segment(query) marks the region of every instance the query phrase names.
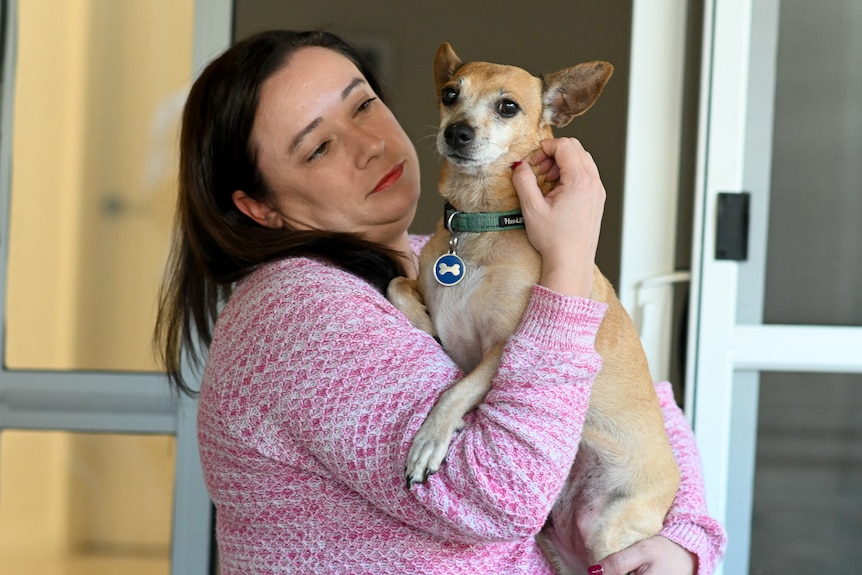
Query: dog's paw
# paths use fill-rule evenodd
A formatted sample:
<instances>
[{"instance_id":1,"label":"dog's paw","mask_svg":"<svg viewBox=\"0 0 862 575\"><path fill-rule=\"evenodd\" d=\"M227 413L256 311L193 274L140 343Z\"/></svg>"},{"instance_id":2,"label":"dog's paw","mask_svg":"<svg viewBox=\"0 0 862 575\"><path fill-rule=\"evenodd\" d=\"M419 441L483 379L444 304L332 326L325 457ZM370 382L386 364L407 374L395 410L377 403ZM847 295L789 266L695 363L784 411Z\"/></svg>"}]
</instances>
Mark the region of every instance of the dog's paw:
<instances>
[{"instance_id":1,"label":"dog's paw","mask_svg":"<svg viewBox=\"0 0 862 575\"><path fill-rule=\"evenodd\" d=\"M417 483L423 483L432 475L438 472L446 457L453 433L463 424L460 418L456 421L448 421L443 417L438 417L436 413L432 411L415 436L408 454L405 475L408 489Z\"/></svg>"}]
</instances>

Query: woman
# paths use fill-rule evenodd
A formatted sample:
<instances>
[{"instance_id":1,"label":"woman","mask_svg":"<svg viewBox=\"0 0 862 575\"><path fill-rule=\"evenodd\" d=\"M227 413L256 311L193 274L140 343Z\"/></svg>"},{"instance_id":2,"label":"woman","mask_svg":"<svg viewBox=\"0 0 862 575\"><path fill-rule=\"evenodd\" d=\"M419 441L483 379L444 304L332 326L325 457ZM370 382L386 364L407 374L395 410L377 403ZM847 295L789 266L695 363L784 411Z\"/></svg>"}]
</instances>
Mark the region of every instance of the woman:
<instances>
[{"instance_id":1,"label":"woman","mask_svg":"<svg viewBox=\"0 0 862 575\"><path fill-rule=\"evenodd\" d=\"M446 465L425 484L409 490L401 479L410 441L439 394L462 375L432 338L416 330L382 295L395 275L416 276L416 253L424 240L407 235L419 196L419 170L414 147L384 103L380 86L361 58L341 40L328 33L272 31L241 41L208 66L191 90L183 118L177 234L162 293L156 335L169 376L178 390L191 392L179 373L183 352L196 359L198 342L209 348L199 401L200 450L207 486L217 508L217 535L222 573L553 573L534 541L574 458L593 379L601 364L593 344L605 305L588 299L605 192L592 159L575 140L550 140L529 161L560 182L553 195L543 199L527 162L512 168L530 239L543 258L542 274L523 321L507 348L491 393L453 440ZM666 385L658 388L683 481L662 533L606 559L590 573L708 574L722 555L723 529L705 514L698 458L691 434Z\"/></svg>"}]
</instances>

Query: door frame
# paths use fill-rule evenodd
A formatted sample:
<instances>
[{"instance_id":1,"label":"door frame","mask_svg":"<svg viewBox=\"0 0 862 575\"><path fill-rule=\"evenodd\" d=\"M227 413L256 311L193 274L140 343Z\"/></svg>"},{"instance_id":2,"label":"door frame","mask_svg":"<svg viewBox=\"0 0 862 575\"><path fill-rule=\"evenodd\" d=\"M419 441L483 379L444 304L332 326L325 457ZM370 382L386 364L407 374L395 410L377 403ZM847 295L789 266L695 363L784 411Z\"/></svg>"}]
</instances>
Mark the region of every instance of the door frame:
<instances>
[{"instance_id":1,"label":"door frame","mask_svg":"<svg viewBox=\"0 0 862 575\"><path fill-rule=\"evenodd\" d=\"M136 434L167 434L176 436L174 494L172 521L171 572L193 575L206 575L210 573L212 507L204 483L199 459L196 429L196 400L188 398L172 396L164 374L120 372L88 372L9 370L4 363L0 368L0 432L9 429L106 432ZM15 66L17 50L17 18L18 0L10 0L2 13L3 45L3 71L0 143L0 319L5 325L11 192L11 153ZM195 0L193 66L190 77L196 77L207 62L231 42L233 0ZM200 376L188 366L184 369L186 380L197 380ZM0 329L0 355L5 349L5 330Z\"/></svg>"},{"instance_id":2,"label":"door frame","mask_svg":"<svg viewBox=\"0 0 862 575\"><path fill-rule=\"evenodd\" d=\"M769 199L774 91L780 0L707 0L705 4L701 94L698 144L690 317L687 371L691 392L686 397L686 409L692 419L703 466L709 512L726 526L730 541L725 559L716 574L748 572L760 371L862 373L862 328L852 327L762 324L762 314ZM751 206L749 258L744 262L719 260L714 257L719 193L751 191Z\"/></svg>"},{"instance_id":3,"label":"door frame","mask_svg":"<svg viewBox=\"0 0 862 575\"><path fill-rule=\"evenodd\" d=\"M672 346L673 287L675 283L688 281L688 271L675 271L675 254L682 137L688 0L638 0L632 3L632 20L625 162L619 283L618 292L620 300L633 319L639 331L653 378L660 382L669 379Z\"/></svg>"}]
</instances>

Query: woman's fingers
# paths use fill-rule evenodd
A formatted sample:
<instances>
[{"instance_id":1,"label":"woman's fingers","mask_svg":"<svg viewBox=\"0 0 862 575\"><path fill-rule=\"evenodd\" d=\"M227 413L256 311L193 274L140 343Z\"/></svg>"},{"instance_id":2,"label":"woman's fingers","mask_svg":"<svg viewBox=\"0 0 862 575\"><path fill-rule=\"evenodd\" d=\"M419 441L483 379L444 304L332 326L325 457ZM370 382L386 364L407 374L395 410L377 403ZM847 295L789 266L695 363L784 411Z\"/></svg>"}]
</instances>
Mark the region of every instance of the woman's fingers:
<instances>
[{"instance_id":1,"label":"woman's fingers","mask_svg":"<svg viewBox=\"0 0 862 575\"><path fill-rule=\"evenodd\" d=\"M593 265L605 199L605 191L593 160L576 139L564 138L542 141L540 149L528 160L545 179L557 180L554 189L546 195L542 194L531 166L525 162L514 165L512 181L520 200L530 242L543 257L542 284L556 291L573 295L589 295L592 283Z\"/></svg>"},{"instance_id":2,"label":"woman's fingers","mask_svg":"<svg viewBox=\"0 0 862 575\"><path fill-rule=\"evenodd\" d=\"M668 539L657 535L638 542L623 550L613 554L602 560L601 565L591 566L588 572L591 575L625 575L633 572L639 575L693 575L697 569L697 561L696 556Z\"/></svg>"}]
</instances>

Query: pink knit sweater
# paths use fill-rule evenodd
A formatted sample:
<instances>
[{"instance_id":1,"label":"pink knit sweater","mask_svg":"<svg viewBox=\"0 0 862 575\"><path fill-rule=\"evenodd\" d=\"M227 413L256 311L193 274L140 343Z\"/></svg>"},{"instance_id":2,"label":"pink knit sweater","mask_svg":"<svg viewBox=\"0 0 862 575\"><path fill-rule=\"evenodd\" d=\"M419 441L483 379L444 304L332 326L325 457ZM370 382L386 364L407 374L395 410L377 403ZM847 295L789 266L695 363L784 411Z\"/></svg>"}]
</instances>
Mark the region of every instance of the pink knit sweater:
<instances>
[{"instance_id":1,"label":"pink knit sweater","mask_svg":"<svg viewBox=\"0 0 862 575\"><path fill-rule=\"evenodd\" d=\"M240 283L219 317L205 370L198 415L200 450L207 486L217 509L217 540L223 575L286 573L309 574L552 574L532 537L542 526L576 453L593 379L602 364L592 345L605 310L604 304L579 298L567 298L537 286L523 322L507 347L493 389L453 441L444 467L425 484L407 490L402 472L411 440L439 394L462 375L432 338L416 330L376 289L346 272L309 259L290 259L263 266ZM666 384L657 387L683 482L662 534L699 555L700 574L711 573L725 546L723 528L706 515L700 465L691 433Z\"/></svg>"}]
</instances>

